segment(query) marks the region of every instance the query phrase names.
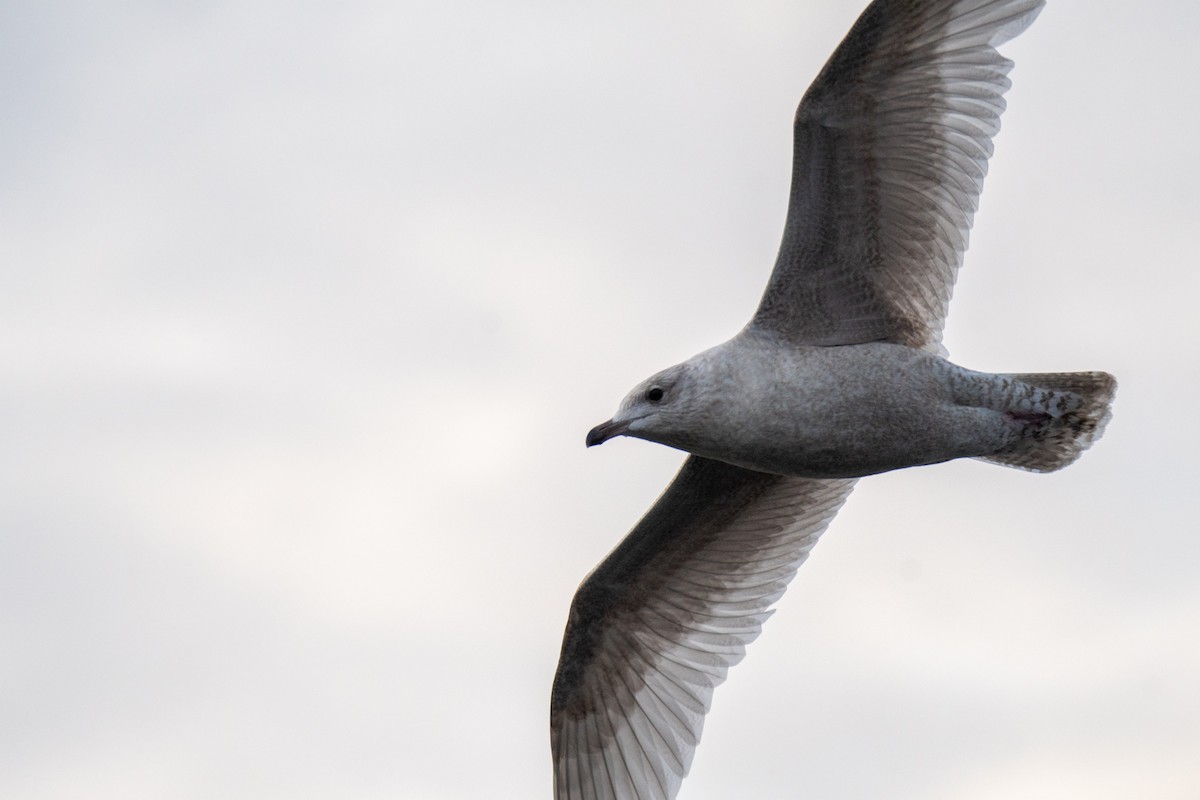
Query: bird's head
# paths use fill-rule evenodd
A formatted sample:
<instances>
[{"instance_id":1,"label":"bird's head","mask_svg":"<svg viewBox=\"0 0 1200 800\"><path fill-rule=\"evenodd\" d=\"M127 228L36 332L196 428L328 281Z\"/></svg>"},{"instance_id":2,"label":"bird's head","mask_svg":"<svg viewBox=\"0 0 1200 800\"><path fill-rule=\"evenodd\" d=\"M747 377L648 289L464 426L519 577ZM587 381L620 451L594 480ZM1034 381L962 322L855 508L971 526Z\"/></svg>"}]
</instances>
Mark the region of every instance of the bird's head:
<instances>
[{"instance_id":1,"label":"bird's head","mask_svg":"<svg viewBox=\"0 0 1200 800\"><path fill-rule=\"evenodd\" d=\"M639 384L625 397L613 418L593 428L587 435L586 444L589 448L621 435L636 437L676 447L684 447L686 443L687 418L693 403L694 370L685 362L662 371Z\"/></svg>"}]
</instances>

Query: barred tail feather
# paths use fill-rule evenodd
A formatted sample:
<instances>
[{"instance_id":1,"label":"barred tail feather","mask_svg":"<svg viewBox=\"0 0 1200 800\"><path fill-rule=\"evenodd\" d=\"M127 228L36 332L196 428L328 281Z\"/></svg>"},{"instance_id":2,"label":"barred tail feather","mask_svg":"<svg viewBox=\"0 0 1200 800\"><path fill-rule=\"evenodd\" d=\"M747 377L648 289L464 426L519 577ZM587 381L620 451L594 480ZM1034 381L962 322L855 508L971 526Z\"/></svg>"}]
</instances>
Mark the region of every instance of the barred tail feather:
<instances>
[{"instance_id":1,"label":"barred tail feather","mask_svg":"<svg viewBox=\"0 0 1200 800\"><path fill-rule=\"evenodd\" d=\"M1030 386L1050 392L1049 420L1032 428L1029 436L998 452L982 459L1003 465L1038 472L1053 472L1072 463L1101 436L1112 415L1112 403L1117 386L1115 378L1106 372L1075 372L1071 373L1048 373L1014 374L1009 376Z\"/></svg>"}]
</instances>

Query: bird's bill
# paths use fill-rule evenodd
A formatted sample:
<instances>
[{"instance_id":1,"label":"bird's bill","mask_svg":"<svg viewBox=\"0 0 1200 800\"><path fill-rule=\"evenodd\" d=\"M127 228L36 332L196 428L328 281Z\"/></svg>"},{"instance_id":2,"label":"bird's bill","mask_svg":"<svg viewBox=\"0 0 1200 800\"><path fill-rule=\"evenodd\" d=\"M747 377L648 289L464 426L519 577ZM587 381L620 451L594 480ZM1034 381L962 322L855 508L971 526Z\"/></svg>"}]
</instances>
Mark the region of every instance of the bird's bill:
<instances>
[{"instance_id":1,"label":"bird's bill","mask_svg":"<svg viewBox=\"0 0 1200 800\"><path fill-rule=\"evenodd\" d=\"M587 434L586 441L586 446L590 447L601 444L610 439L626 433L629 427L629 422L625 421L609 420L596 426Z\"/></svg>"}]
</instances>

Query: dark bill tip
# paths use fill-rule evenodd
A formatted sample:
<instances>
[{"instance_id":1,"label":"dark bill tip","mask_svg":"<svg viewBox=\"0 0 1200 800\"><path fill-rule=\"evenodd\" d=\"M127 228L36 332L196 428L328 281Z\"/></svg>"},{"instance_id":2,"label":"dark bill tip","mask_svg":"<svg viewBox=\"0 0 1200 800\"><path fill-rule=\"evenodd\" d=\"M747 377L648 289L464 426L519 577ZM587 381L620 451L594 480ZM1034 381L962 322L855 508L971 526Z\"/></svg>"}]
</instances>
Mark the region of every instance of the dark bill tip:
<instances>
[{"instance_id":1,"label":"dark bill tip","mask_svg":"<svg viewBox=\"0 0 1200 800\"><path fill-rule=\"evenodd\" d=\"M590 447L601 444L611 438L624 433L628 426L627 423L620 423L610 420L595 427L587 434L586 441L586 446Z\"/></svg>"}]
</instances>

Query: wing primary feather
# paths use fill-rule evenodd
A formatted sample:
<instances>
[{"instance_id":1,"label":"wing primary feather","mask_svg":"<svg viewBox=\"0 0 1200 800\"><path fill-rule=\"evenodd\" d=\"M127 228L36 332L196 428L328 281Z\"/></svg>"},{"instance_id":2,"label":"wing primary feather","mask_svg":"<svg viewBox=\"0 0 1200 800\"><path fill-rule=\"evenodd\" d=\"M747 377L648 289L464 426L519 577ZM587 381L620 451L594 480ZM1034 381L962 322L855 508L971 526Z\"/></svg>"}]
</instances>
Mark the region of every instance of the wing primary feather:
<instances>
[{"instance_id":1,"label":"wing primary feather","mask_svg":"<svg viewBox=\"0 0 1200 800\"><path fill-rule=\"evenodd\" d=\"M598 724L603 726L602 739L607 743L602 752L612 778L614 799L626 796L637 797L640 793L636 786L645 783L644 770L640 769L640 759L635 759L631 762L622 743L622 738L631 734L626 731L618 732L611 718L616 711L600 701L596 706L597 710L595 714ZM631 724L626 718L625 725Z\"/></svg>"},{"instance_id":2,"label":"wing primary feather","mask_svg":"<svg viewBox=\"0 0 1200 800\"><path fill-rule=\"evenodd\" d=\"M630 651L630 657L635 657L642 662L644 668L635 673L640 686L636 687L630 684L627 671L619 672L623 687L629 696L632 705L639 709L649 724L648 733L652 733L658 741L654 749L659 750L665 749L674 754L677 749L674 740L676 735L674 726L664 728L658 724L660 720L665 723L667 720L647 714L638 699L640 691L651 688L649 676L657 675L667 680L690 699L691 696L684 687L679 686L660 672L652 661L647 658L641 646ZM672 705L664 703L663 708L671 710L683 729L687 728L687 721L679 716Z\"/></svg>"}]
</instances>

